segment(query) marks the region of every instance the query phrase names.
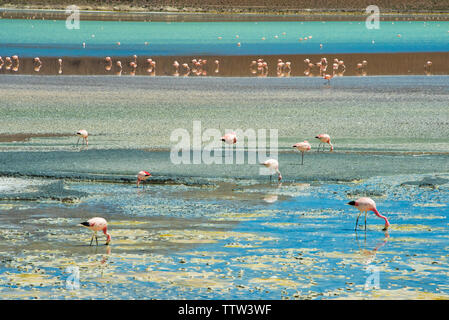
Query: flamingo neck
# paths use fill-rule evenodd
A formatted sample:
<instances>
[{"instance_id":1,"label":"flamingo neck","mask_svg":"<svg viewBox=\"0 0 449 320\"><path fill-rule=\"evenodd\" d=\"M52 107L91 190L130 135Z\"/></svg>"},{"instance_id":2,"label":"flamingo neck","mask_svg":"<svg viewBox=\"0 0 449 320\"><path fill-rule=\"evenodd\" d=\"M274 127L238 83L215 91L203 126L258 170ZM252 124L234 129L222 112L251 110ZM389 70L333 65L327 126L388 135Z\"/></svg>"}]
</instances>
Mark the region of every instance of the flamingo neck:
<instances>
[{"instance_id":1,"label":"flamingo neck","mask_svg":"<svg viewBox=\"0 0 449 320\"><path fill-rule=\"evenodd\" d=\"M384 219L385 221L385 225L386 227L390 226L390 224L387 218L379 213L376 208L373 208L372 210L376 215L377 216L380 218Z\"/></svg>"},{"instance_id":2,"label":"flamingo neck","mask_svg":"<svg viewBox=\"0 0 449 320\"><path fill-rule=\"evenodd\" d=\"M105 242L109 243L111 240L111 235L107 232L107 228L105 228L104 227L103 232L107 237L107 241Z\"/></svg>"}]
</instances>

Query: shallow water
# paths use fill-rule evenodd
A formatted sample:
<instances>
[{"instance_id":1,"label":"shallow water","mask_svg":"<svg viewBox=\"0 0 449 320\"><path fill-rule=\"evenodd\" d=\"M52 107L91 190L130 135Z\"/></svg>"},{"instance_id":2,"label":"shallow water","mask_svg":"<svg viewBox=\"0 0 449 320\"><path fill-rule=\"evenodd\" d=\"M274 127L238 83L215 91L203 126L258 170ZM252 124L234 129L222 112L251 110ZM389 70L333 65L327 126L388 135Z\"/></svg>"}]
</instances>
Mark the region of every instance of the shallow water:
<instances>
[{"instance_id":1,"label":"shallow water","mask_svg":"<svg viewBox=\"0 0 449 320\"><path fill-rule=\"evenodd\" d=\"M9 134L0 145L0 297L7 299L126 299L130 298L147 299L348 299L448 299L449 158L448 77L379 77L338 79L330 88L313 79L227 79L221 78L199 79L76 77L54 77L0 76L0 134ZM192 132L193 120L201 120L203 129L278 129L280 169L284 177L282 185L260 174L257 164L205 165L176 165L170 162L170 132L179 127ZM387 234L382 230L384 221L369 213L365 233L363 215L359 231L354 231L357 210L345 204L361 196L371 196L392 225ZM78 224L95 215L108 219L113 243L104 247L105 236L99 236L99 246L89 247L90 232ZM316 152L315 134L326 131L334 138L335 152ZM300 166L301 156L291 148L292 143L309 138L313 146ZM153 174L143 190L135 187L136 171L148 168ZM66 136L83 127L91 133L88 148L76 144L76 136ZM73 273L68 267L78 267L80 288L71 289L66 282ZM370 275L379 280L377 289L364 288ZM253 152L244 145L245 155ZM24 140L27 133L37 134ZM19 133L16 143L12 137Z\"/></svg>"},{"instance_id":2,"label":"shallow water","mask_svg":"<svg viewBox=\"0 0 449 320\"><path fill-rule=\"evenodd\" d=\"M51 57L78 56L103 57L108 56L130 56L134 54L150 56L228 55L325 54L330 53L445 52L449 51L448 37L449 21L382 21L379 29L367 29L363 21L270 21L248 22L141 22L119 21L80 21L80 29L67 29L65 20L0 19L0 53L5 56L17 54L24 57L46 56Z\"/></svg>"}]
</instances>

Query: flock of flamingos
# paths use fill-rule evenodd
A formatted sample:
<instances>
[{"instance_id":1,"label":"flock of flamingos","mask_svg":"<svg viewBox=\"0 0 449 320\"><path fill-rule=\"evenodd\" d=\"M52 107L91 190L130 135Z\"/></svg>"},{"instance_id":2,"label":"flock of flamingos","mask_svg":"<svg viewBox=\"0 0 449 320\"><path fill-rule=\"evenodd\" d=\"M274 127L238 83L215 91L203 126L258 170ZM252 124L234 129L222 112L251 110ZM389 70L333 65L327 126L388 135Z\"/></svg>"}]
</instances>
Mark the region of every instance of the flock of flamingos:
<instances>
[{"instance_id":1,"label":"flock of flamingos","mask_svg":"<svg viewBox=\"0 0 449 320\"><path fill-rule=\"evenodd\" d=\"M366 229L367 212L372 211L377 216L385 220L385 226L383 230L387 230L390 225L388 219L377 211L376 204L371 198L363 197L354 201L350 201L347 205L355 206L359 211L356 222L355 230L357 230L359 219L362 213L365 213L365 231ZM90 229L93 233L90 243L91 246L94 238L98 246L97 232L101 231L107 236L106 245L108 245L111 241L111 236L107 231L107 221L103 218L99 217L95 217L81 223L81 225ZM282 181L282 176L279 170L279 162L275 159L269 159L261 164L270 170L271 173L270 178L275 172L278 176L278 181ZM335 149L328 134L320 134L314 137L320 141L317 151L319 151L321 146L322 146L324 152L325 143L330 146L330 153ZM311 145L308 141L305 141L294 144L292 147L300 151L302 155L301 164L304 164L304 153L311 150ZM152 176L150 172L141 170L137 173L137 189L142 182L142 189L144 186L144 181ZM233 131L232 133L228 133L221 137L221 141L227 144L232 145L237 143L237 136ZM77 146L81 138L84 144L88 147L88 132L85 130L79 130L76 134L78 137Z\"/></svg>"},{"instance_id":2,"label":"flock of flamingos","mask_svg":"<svg viewBox=\"0 0 449 320\"><path fill-rule=\"evenodd\" d=\"M342 76L346 69L344 61L334 58L332 66L333 73L326 73L329 66L328 60L324 57L319 61L314 63L309 59L305 59L306 69L304 74L311 77L313 69L318 69L321 77L326 80L328 84L335 75ZM207 63L207 59L192 59L191 64L187 63L180 64L176 59L173 63L174 76L182 75L187 76L192 73L196 75L206 75L205 67ZM371 211L379 217L385 220L385 231L390 225L388 219L377 211L375 202L371 198L363 197L354 201L350 201L348 204L356 207L360 211L357 217L355 230L357 230L359 217L363 213L365 213L365 231L366 225L367 212ZM104 218L96 217L80 224L93 231L90 246L95 238L98 246L97 231L103 231L107 238L106 245L110 244L111 236L107 231L107 222ZM250 70L252 74L256 74L260 76L267 76L268 72L268 63L261 58L257 60L253 60L250 65ZM16 54L11 57L6 57L4 61L0 55L0 71L4 66L6 70L19 71L20 61ZM284 62L278 58L276 69L277 76L289 76L292 68L290 61ZM277 172L279 181L283 180L279 168L279 162L275 159L269 159L261 164L268 168L273 174ZM304 153L311 150L311 145L307 140L293 145L293 147L302 153L301 165L304 163ZM323 145L323 152L326 142L330 147L330 152L334 149L329 135L325 134L321 134L315 137L320 141L318 149ZM137 187L151 176L151 172L141 171L137 175ZM230 133L222 137L222 141L228 144L234 144L238 141L235 133ZM156 62L150 58L146 60L147 64L147 72L155 75L156 66ZM133 60L128 64L131 69L129 75L135 75L137 67L137 55L133 55ZM79 137L78 142L82 138L84 143L88 146L88 132L85 130L80 130L76 133ZM113 66L112 58L108 56L104 58L105 64L105 69L108 71L112 70ZM34 65L34 70L38 73L42 66L42 62L38 56L33 59ZM355 66L364 75L368 62L365 60ZM115 67L119 70L117 74L121 74L123 67L121 61L116 61ZM215 69L215 74L219 72L220 61L215 59L214 63ZM60 57L58 61L59 68L58 73L62 75L63 61ZM424 66L425 69L430 69L432 62L428 60Z\"/></svg>"},{"instance_id":3,"label":"flock of flamingos","mask_svg":"<svg viewBox=\"0 0 449 320\"><path fill-rule=\"evenodd\" d=\"M326 80L328 84L334 76L343 76L346 70L344 61L334 57L332 64L332 72L329 72L330 62L323 56L320 61L313 63L308 57L304 61L305 65L304 76L319 76ZM206 76L207 72L206 67L207 63L207 59L195 58L188 63L181 63L175 60L172 65L173 69L171 73L172 76L187 76L191 75L200 76ZM250 74L260 77L267 77L269 68L268 63L262 58L251 61L249 68ZM0 71L3 67L8 71L19 72L20 62L18 55L14 55L10 57L5 57L5 61L0 55ZM292 64L289 60L285 62L281 59L277 59L276 72L277 77L289 77L292 70ZM117 60L114 65L112 58L108 56L104 58L104 67L106 71L113 71L117 75L122 75L124 67L121 61ZM150 58L147 58L145 69L149 75L156 76L156 61ZM367 68L368 62L364 60L356 64L356 75L367 76ZM129 64L128 74L132 76L136 75L137 65L137 55L133 55L132 60ZM39 72L44 64L39 57L34 57L33 62L35 72ZM220 61L215 59L213 69L215 74L220 73ZM63 74L63 59L57 58L58 68L58 74ZM430 69L432 65L432 61L428 60L423 67L426 74L430 74Z\"/></svg>"}]
</instances>

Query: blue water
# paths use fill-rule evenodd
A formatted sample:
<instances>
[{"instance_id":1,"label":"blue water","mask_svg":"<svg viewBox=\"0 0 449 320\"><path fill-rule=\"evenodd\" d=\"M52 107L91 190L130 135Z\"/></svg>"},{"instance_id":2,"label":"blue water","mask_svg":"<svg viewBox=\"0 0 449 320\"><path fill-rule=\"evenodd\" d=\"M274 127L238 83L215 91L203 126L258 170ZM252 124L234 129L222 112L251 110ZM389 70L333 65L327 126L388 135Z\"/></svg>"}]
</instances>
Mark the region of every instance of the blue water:
<instances>
[{"instance_id":1,"label":"blue water","mask_svg":"<svg viewBox=\"0 0 449 320\"><path fill-rule=\"evenodd\" d=\"M380 29L367 29L364 21L342 21L334 22L324 21L302 22L294 21L282 22L147 22L93 21L83 21L81 16L80 29L67 29L64 20L40 20L4 19L0 20L0 55L5 56L16 54L24 57L45 56L127 56L132 54L154 56L183 55L239 55L361 53L426 52L449 52L449 21L428 22L420 21L384 21L380 23ZM298 39L313 36L305 42ZM242 46L236 46L239 41ZM84 49L83 42L87 45Z\"/></svg>"}]
</instances>

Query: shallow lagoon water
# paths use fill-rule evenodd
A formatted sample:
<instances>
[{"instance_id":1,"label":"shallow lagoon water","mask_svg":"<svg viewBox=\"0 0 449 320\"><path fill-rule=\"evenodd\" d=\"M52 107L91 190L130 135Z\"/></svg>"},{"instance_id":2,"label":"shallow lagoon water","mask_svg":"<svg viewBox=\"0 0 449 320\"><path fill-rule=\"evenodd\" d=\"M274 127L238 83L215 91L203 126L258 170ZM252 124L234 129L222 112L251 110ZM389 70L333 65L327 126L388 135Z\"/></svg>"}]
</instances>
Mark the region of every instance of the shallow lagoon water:
<instances>
[{"instance_id":1,"label":"shallow lagoon water","mask_svg":"<svg viewBox=\"0 0 449 320\"><path fill-rule=\"evenodd\" d=\"M339 79L330 88L313 79L191 79L72 77L3 77L0 104L2 133L56 133L61 134L0 143L0 297L14 299L50 298L229 299L331 299L338 298L387 299L391 298L430 299L449 299L448 266L449 191L448 144L448 77L380 77ZM258 174L258 165L175 165L169 162L170 132L179 127L191 130L193 120L201 120L204 128L279 128L279 158L285 182L279 185ZM382 220L369 213L367 230L354 231L357 210L344 204L360 196L370 196L376 201L379 211L388 217L392 225L387 234L382 230ZM104 216L110 223L112 244L89 247L90 233L78 224L91 216ZM335 153L317 152L313 137L324 130L335 137ZM305 156L305 164L300 166L300 154L291 151L291 143L309 138L315 148ZM75 145L77 137L65 135L82 127L91 132L89 149ZM135 172L148 168L154 175L144 189L135 188ZM65 285L70 273L67 267L79 267L81 288L72 290ZM365 290L365 283L373 270L378 270L380 288Z\"/></svg>"},{"instance_id":2,"label":"shallow lagoon water","mask_svg":"<svg viewBox=\"0 0 449 320\"><path fill-rule=\"evenodd\" d=\"M382 21L379 29L368 29L363 21L270 21L248 22L150 22L108 21L80 21L80 29L67 29L65 20L0 19L0 50L4 56L16 54L23 57L45 56L50 57L79 56L88 56L92 57L145 55L154 56L225 55L255 55L302 54L406 52L445 52L449 50L448 39L449 21ZM239 41L242 46L236 46Z\"/></svg>"}]
</instances>

